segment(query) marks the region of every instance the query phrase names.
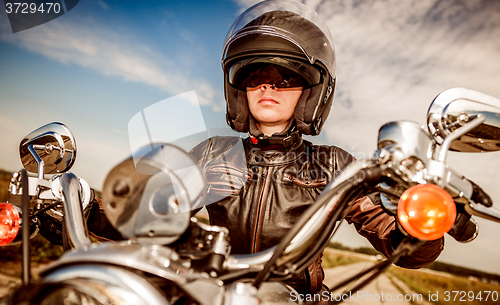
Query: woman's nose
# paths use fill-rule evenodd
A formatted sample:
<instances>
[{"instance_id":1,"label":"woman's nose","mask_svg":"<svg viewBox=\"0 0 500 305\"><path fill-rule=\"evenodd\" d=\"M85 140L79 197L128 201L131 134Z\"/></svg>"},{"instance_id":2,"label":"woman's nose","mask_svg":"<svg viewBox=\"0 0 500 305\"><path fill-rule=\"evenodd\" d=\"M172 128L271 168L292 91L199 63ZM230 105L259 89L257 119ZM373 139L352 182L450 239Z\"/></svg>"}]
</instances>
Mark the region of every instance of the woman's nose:
<instances>
[{"instance_id":1,"label":"woman's nose","mask_svg":"<svg viewBox=\"0 0 500 305\"><path fill-rule=\"evenodd\" d=\"M260 89L263 91L264 91L269 88L270 89L275 90L276 88L276 87L273 83L272 85L268 84L263 84Z\"/></svg>"}]
</instances>

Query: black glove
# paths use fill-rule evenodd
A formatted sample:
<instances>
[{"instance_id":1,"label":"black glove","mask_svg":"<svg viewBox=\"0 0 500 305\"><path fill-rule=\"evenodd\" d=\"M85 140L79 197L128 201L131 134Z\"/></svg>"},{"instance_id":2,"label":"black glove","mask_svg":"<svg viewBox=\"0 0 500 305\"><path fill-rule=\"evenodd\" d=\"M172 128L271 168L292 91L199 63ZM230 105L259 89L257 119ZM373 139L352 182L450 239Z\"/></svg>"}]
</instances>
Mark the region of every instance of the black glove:
<instances>
[{"instance_id":1,"label":"black glove","mask_svg":"<svg viewBox=\"0 0 500 305\"><path fill-rule=\"evenodd\" d=\"M106 216L104 211L101 206L101 200L99 197L95 196L90 204L92 205L87 221L88 230L98 237L102 237L106 239L113 240L124 240L121 234L111 225Z\"/></svg>"},{"instance_id":2,"label":"black glove","mask_svg":"<svg viewBox=\"0 0 500 305\"><path fill-rule=\"evenodd\" d=\"M478 227L476 221L472 218L470 214L466 212L463 205L457 203L457 216L454 224L452 228L448 233L456 240L463 243L469 242L475 239L478 233ZM476 184L472 181L468 180L471 184L473 188L473 191L471 196L471 200L478 204L481 204L487 207L491 207L493 203L489 195L485 192Z\"/></svg>"},{"instance_id":3,"label":"black glove","mask_svg":"<svg viewBox=\"0 0 500 305\"><path fill-rule=\"evenodd\" d=\"M460 242L465 243L469 242L475 239L478 233L478 228L477 224L473 218L464 210L462 205L457 205L457 216L454 224L452 228L448 233L450 235L456 240Z\"/></svg>"}]
</instances>

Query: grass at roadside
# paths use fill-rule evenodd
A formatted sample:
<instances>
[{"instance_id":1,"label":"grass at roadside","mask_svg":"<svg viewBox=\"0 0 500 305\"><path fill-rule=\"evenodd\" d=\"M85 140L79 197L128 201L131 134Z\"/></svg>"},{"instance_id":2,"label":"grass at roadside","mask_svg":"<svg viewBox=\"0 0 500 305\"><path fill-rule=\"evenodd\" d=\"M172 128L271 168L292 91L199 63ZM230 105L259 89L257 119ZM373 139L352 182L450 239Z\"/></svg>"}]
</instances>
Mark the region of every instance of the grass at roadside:
<instances>
[{"instance_id":1,"label":"grass at roadside","mask_svg":"<svg viewBox=\"0 0 500 305\"><path fill-rule=\"evenodd\" d=\"M37 236L31 240L31 255L32 269L40 265L44 265L60 257L63 253L62 247L51 244L40 235ZM20 279L21 275L21 263L22 259L21 254L21 244L15 245L0 247L0 273Z\"/></svg>"},{"instance_id":2,"label":"grass at roadside","mask_svg":"<svg viewBox=\"0 0 500 305\"><path fill-rule=\"evenodd\" d=\"M414 270L400 268L395 266L390 266L388 272L396 277L407 285L413 290L418 293L434 304L476 304L480 305L491 304L499 304L500 300L500 286L484 283L479 281L475 281L453 275L445 276L434 273L421 272Z\"/></svg>"}]
</instances>

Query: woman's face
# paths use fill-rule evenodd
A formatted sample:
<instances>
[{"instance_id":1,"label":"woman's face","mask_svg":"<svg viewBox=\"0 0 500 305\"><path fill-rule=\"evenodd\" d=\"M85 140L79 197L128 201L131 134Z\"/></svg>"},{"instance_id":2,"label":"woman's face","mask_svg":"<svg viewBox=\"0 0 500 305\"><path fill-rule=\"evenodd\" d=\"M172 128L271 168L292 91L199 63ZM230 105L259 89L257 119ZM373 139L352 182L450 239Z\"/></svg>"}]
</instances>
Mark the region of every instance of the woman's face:
<instances>
[{"instance_id":1,"label":"woman's face","mask_svg":"<svg viewBox=\"0 0 500 305\"><path fill-rule=\"evenodd\" d=\"M258 121L257 126L261 131L265 131L260 127L264 125L269 127L272 126L278 127L275 131L281 131L286 127L293 115L295 107L302 93L303 89L302 87L287 88L272 88L271 85L262 84L262 85L255 87L247 87L247 97L249 109L253 116Z\"/></svg>"}]
</instances>

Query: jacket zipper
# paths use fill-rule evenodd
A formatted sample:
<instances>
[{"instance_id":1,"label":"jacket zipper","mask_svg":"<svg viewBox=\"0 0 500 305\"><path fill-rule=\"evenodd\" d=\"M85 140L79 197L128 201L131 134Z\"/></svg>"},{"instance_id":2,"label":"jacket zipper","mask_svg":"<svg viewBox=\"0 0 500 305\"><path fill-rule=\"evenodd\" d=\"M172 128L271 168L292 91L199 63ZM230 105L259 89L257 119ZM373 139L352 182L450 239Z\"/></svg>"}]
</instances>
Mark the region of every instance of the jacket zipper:
<instances>
[{"instance_id":1,"label":"jacket zipper","mask_svg":"<svg viewBox=\"0 0 500 305\"><path fill-rule=\"evenodd\" d=\"M258 204L255 215L256 215L255 219L254 228L252 236L251 253L255 253L259 251L259 243L260 239L259 237L261 233L264 218L265 210L265 205L266 203L270 185L272 171L273 167L266 167L262 175L263 175L264 179L262 183L261 190L259 194L259 199Z\"/></svg>"}]
</instances>

